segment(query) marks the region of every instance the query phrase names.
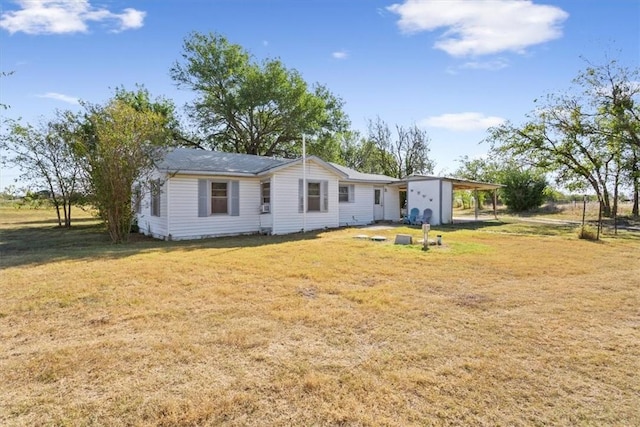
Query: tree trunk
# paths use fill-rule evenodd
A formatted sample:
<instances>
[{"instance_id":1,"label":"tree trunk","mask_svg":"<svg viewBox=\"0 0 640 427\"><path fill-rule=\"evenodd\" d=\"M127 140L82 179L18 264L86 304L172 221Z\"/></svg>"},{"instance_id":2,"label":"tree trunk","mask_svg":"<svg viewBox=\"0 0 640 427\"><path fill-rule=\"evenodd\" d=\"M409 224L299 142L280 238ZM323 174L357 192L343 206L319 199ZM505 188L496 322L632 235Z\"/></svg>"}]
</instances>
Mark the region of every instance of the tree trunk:
<instances>
[{"instance_id":1,"label":"tree trunk","mask_svg":"<svg viewBox=\"0 0 640 427\"><path fill-rule=\"evenodd\" d=\"M611 217L611 209L610 198L608 190L604 185L602 189L601 210L600 208L601 215L603 215L607 217Z\"/></svg>"},{"instance_id":2,"label":"tree trunk","mask_svg":"<svg viewBox=\"0 0 640 427\"><path fill-rule=\"evenodd\" d=\"M633 191L633 200L632 215L636 217L640 216L639 202L640 186L640 172L638 163L638 159L636 151L634 149L634 161L632 169Z\"/></svg>"},{"instance_id":3,"label":"tree trunk","mask_svg":"<svg viewBox=\"0 0 640 427\"><path fill-rule=\"evenodd\" d=\"M60 204L56 197L54 196L52 196L52 200L56 210L58 225L60 227L62 227L62 219L60 211Z\"/></svg>"},{"instance_id":4,"label":"tree trunk","mask_svg":"<svg viewBox=\"0 0 640 427\"><path fill-rule=\"evenodd\" d=\"M615 174L614 185L614 189L613 202L612 213L614 224L614 234L618 235L617 234L617 221L618 201L619 179L619 172Z\"/></svg>"},{"instance_id":5,"label":"tree trunk","mask_svg":"<svg viewBox=\"0 0 640 427\"><path fill-rule=\"evenodd\" d=\"M600 240L600 236L602 227L602 218L603 208L603 204L602 200L599 200L599 205L598 203L599 209L598 218L597 233L596 240Z\"/></svg>"},{"instance_id":6,"label":"tree trunk","mask_svg":"<svg viewBox=\"0 0 640 427\"><path fill-rule=\"evenodd\" d=\"M67 201L65 209L65 226L66 228L70 228L71 226L71 202L69 201Z\"/></svg>"},{"instance_id":7,"label":"tree trunk","mask_svg":"<svg viewBox=\"0 0 640 427\"><path fill-rule=\"evenodd\" d=\"M636 178L635 177L634 184L633 201L632 214L635 218L636 217L640 216L640 205L639 201L640 187L640 179Z\"/></svg>"}]
</instances>

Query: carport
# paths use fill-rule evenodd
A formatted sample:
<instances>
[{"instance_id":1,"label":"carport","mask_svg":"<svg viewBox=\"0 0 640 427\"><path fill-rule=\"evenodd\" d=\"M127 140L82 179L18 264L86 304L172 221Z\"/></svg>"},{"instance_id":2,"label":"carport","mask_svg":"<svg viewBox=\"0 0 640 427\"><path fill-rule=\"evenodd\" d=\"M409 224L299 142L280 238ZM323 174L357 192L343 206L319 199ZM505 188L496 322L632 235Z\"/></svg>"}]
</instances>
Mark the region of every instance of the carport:
<instances>
[{"instance_id":1,"label":"carport","mask_svg":"<svg viewBox=\"0 0 640 427\"><path fill-rule=\"evenodd\" d=\"M473 191L475 204L474 202L475 209L474 216L477 222L479 215L479 202L478 191L492 190L493 202L493 208L494 218L497 218L497 190L504 185L470 180L451 178L444 178L451 182L453 190L469 190Z\"/></svg>"},{"instance_id":2,"label":"carport","mask_svg":"<svg viewBox=\"0 0 640 427\"><path fill-rule=\"evenodd\" d=\"M433 212L432 225L449 224L453 223L453 191L458 190L470 190L474 192L475 206L475 220L478 220L479 214L478 191L493 190L494 217L497 217L496 203L497 199L497 189L503 186L498 184L456 178L425 175L412 175L397 183L401 196L401 200L406 200L405 213L416 207L422 213L425 209L429 209Z\"/></svg>"}]
</instances>

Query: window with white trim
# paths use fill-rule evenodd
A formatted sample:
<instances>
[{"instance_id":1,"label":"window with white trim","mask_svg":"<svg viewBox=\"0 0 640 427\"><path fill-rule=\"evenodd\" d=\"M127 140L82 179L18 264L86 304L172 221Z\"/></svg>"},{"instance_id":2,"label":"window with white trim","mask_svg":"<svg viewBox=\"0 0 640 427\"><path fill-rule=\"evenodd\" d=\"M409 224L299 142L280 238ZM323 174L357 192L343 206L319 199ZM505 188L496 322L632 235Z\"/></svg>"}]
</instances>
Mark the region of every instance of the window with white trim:
<instances>
[{"instance_id":1,"label":"window with white trim","mask_svg":"<svg viewBox=\"0 0 640 427\"><path fill-rule=\"evenodd\" d=\"M211 192L210 190L211 198L210 204L211 208L210 214L228 214L228 206L229 202L228 197L228 182L211 182Z\"/></svg>"},{"instance_id":2,"label":"window with white trim","mask_svg":"<svg viewBox=\"0 0 640 427\"><path fill-rule=\"evenodd\" d=\"M307 187L306 199L307 205L307 212L328 212L328 181L324 180L307 180ZM303 212L304 200L303 190L304 186L302 178L299 181L299 212Z\"/></svg>"},{"instance_id":3,"label":"window with white trim","mask_svg":"<svg viewBox=\"0 0 640 427\"><path fill-rule=\"evenodd\" d=\"M346 185L339 185L338 189L339 201L341 203L349 202L350 203L354 202L355 197L354 199L355 186L353 185L348 185L344 184Z\"/></svg>"},{"instance_id":4,"label":"window with white trim","mask_svg":"<svg viewBox=\"0 0 640 427\"><path fill-rule=\"evenodd\" d=\"M266 205L270 204L270 181L264 181L262 182L261 183L261 203L262 205Z\"/></svg>"},{"instance_id":5,"label":"window with white trim","mask_svg":"<svg viewBox=\"0 0 640 427\"><path fill-rule=\"evenodd\" d=\"M153 181L150 185L150 206L151 216L161 217L161 186L159 181Z\"/></svg>"},{"instance_id":6,"label":"window with white trim","mask_svg":"<svg viewBox=\"0 0 640 427\"><path fill-rule=\"evenodd\" d=\"M308 182L307 203L307 211L310 212L316 211L320 211L321 202L321 195L320 182Z\"/></svg>"},{"instance_id":7,"label":"window with white trim","mask_svg":"<svg viewBox=\"0 0 640 427\"><path fill-rule=\"evenodd\" d=\"M220 180L216 180L198 179L198 217L205 217L215 215L220 215L239 216L239 181L235 180L224 181Z\"/></svg>"}]
</instances>

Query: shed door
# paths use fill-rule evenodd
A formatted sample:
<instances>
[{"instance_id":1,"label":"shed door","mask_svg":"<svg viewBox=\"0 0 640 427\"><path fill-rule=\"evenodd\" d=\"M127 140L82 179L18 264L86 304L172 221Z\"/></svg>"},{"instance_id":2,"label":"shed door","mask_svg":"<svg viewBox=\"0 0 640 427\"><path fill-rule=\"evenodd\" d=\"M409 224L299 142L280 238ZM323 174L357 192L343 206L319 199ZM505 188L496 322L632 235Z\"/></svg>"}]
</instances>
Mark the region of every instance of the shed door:
<instances>
[{"instance_id":1,"label":"shed door","mask_svg":"<svg viewBox=\"0 0 640 427\"><path fill-rule=\"evenodd\" d=\"M381 188L375 187L374 190L374 221L384 220L384 202L383 198L384 193Z\"/></svg>"}]
</instances>

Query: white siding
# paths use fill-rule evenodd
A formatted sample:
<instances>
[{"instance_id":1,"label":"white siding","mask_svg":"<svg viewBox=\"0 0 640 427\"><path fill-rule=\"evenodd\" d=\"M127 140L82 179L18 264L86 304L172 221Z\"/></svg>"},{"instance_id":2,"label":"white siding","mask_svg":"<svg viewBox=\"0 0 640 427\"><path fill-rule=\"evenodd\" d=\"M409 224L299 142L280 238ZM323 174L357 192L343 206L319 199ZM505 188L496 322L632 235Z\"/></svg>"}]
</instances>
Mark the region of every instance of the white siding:
<instances>
[{"instance_id":1,"label":"white siding","mask_svg":"<svg viewBox=\"0 0 640 427\"><path fill-rule=\"evenodd\" d=\"M441 180L426 180L422 181L409 181L407 185L408 213L414 208L418 208L421 216L426 208L430 208L432 211L432 217L430 223L433 225L437 225L441 223L440 212L440 203L441 199L440 184Z\"/></svg>"},{"instance_id":2,"label":"white siding","mask_svg":"<svg viewBox=\"0 0 640 427\"><path fill-rule=\"evenodd\" d=\"M307 161L307 180L328 180L328 212L306 212L306 226L303 213L299 212L299 200L298 195L299 181L303 176L302 164L293 165L275 172L272 178L271 196L272 202L271 208L273 224L272 234L284 234L302 231L303 229L310 230L339 227L338 188L338 177L326 169L316 164L312 161Z\"/></svg>"},{"instance_id":3,"label":"white siding","mask_svg":"<svg viewBox=\"0 0 640 427\"><path fill-rule=\"evenodd\" d=\"M353 202L339 202L339 222L340 226L362 225L373 223L373 206L374 200L372 184L350 184L342 181L340 185L354 185L354 197Z\"/></svg>"},{"instance_id":4,"label":"white siding","mask_svg":"<svg viewBox=\"0 0 640 427\"><path fill-rule=\"evenodd\" d=\"M383 192L384 190L384 219L388 221L400 221L401 217L400 212L400 200L399 187L385 186Z\"/></svg>"},{"instance_id":5,"label":"white siding","mask_svg":"<svg viewBox=\"0 0 640 427\"><path fill-rule=\"evenodd\" d=\"M170 179L171 220L169 232L171 239L179 240L239 234L256 233L260 231L260 180L256 178L216 177L214 181L226 181L239 180L239 216L232 216L227 214L213 215L202 217L198 217L198 179L212 179L207 177L189 176L182 176L178 175Z\"/></svg>"},{"instance_id":6,"label":"white siding","mask_svg":"<svg viewBox=\"0 0 640 427\"><path fill-rule=\"evenodd\" d=\"M447 181L441 181L442 185L441 190L442 190L441 197L441 213L440 224L449 224L453 223L453 186L451 182Z\"/></svg>"},{"instance_id":7,"label":"white siding","mask_svg":"<svg viewBox=\"0 0 640 427\"><path fill-rule=\"evenodd\" d=\"M141 211L137 216L137 220L140 233L142 233L157 238L164 238L167 236L168 220L168 182L165 177L155 173L152 177L153 180L165 180L162 184L161 189L160 202L160 216L151 216L151 199L150 190L148 186L142 190Z\"/></svg>"}]
</instances>

